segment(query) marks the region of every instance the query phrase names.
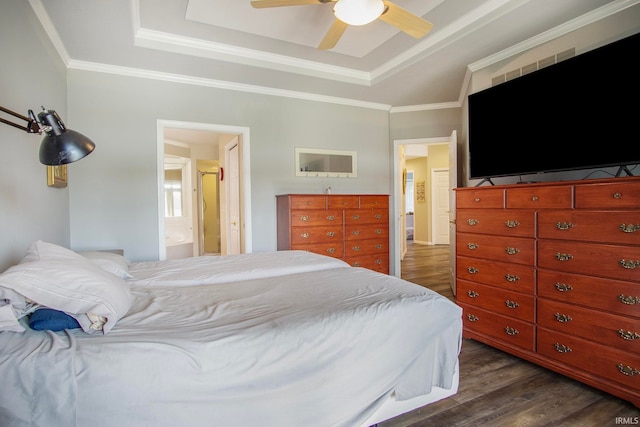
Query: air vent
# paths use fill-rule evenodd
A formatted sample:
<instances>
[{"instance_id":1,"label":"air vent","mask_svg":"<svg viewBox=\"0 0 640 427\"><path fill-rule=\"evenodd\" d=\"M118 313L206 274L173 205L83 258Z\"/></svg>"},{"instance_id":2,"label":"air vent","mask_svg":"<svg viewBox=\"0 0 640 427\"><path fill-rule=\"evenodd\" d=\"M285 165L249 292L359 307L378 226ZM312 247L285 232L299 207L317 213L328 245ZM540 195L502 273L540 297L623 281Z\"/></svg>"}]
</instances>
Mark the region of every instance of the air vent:
<instances>
[{"instance_id":1,"label":"air vent","mask_svg":"<svg viewBox=\"0 0 640 427\"><path fill-rule=\"evenodd\" d=\"M494 76L491 81L492 87L497 85L532 72L557 63L573 57L575 56L575 48L569 49L538 61L500 75Z\"/></svg>"}]
</instances>

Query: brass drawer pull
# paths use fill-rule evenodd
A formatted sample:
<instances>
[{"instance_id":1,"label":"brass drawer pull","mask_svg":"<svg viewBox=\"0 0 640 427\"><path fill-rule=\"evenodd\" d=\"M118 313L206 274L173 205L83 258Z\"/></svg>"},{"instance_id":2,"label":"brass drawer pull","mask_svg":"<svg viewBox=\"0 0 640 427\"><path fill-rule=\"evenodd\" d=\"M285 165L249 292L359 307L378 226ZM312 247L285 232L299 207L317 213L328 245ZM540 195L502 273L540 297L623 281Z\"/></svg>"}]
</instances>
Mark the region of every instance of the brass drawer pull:
<instances>
[{"instance_id":1,"label":"brass drawer pull","mask_svg":"<svg viewBox=\"0 0 640 427\"><path fill-rule=\"evenodd\" d=\"M557 291L562 292L567 292L573 290L572 286L562 283L557 283L554 285Z\"/></svg>"},{"instance_id":2,"label":"brass drawer pull","mask_svg":"<svg viewBox=\"0 0 640 427\"><path fill-rule=\"evenodd\" d=\"M356 214L351 217L355 220L357 220L361 217L357 214Z\"/></svg>"},{"instance_id":3,"label":"brass drawer pull","mask_svg":"<svg viewBox=\"0 0 640 427\"><path fill-rule=\"evenodd\" d=\"M508 282L515 282L520 280L519 276L508 274L506 274L505 277Z\"/></svg>"},{"instance_id":4,"label":"brass drawer pull","mask_svg":"<svg viewBox=\"0 0 640 427\"><path fill-rule=\"evenodd\" d=\"M359 267L360 265L361 264L357 261L353 263L354 268L355 267Z\"/></svg>"},{"instance_id":5,"label":"brass drawer pull","mask_svg":"<svg viewBox=\"0 0 640 427\"><path fill-rule=\"evenodd\" d=\"M305 203L309 206L312 205L312 201L309 200Z\"/></svg>"},{"instance_id":6,"label":"brass drawer pull","mask_svg":"<svg viewBox=\"0 0 640 427\"><path fill-rule=\"evenodd\" d=\"M482 200L478 197L476 197L475 199L474 197L474 202L478 203L479 202Z\"/></svg>"},{"instance_id":7,"label":"brass drawer pull","mask_svg":"<svg viewBox=\"0 0 640 427\"><path fill-rule=\"evenodd\" d=\"M471 290L469 290L468 289L467 294L470 298L477 298L479 295L479 293L475 291Z\"/></svg>"},{"instance_id":8,"label":"brass drawer pull","mask_svg":"<svg viewBox=\"0 0 640 427\"><path fill-rule=\"evenodd\" d=\"M480 319L476 316L472 314L467 314L467 319L471 322L475 322L479 320Z\"/></svg>"},{"instance_id":9,"label":"brass drawer pull","mask_svg":"<svg viewBox=\"0 0 640 427\"><path fill-rule=\"evenodd\" d=\"M382 217L382 215L380 214L376 214L374 217L377 219L381 219Z\"/></svg>"},{"instance_id":10,"label":"brass drawer pull","mask_svg":"<svg viewBox=\"0 0 640 427\"><path fill-rule=\"evenodd\" d=\"M354 246L352 249L355 251L359 251L360 249L360 247L358 246Z\"/></svg>"},{"instance_id":11,"label":"brass drawer pull","mask_svg":"<svg viewBox=\"0 0 640 427\"><path fill-rule=\"evenodd\" d=\"M310 235L308 235L310 234L306 232L304 233L303 233L300 235L301 237L307 239L305 238L309 238Z\"/></svg>"},{"instance_id":12,"label":"brass drawer pull","mask_svg":"<svg viewBox=\"0 0 640 427\"><path fill-rule=\"evenodd\" d=\"M327 251L329 253L333 253L335 252L335 248L328 248Z\"/></svg>"},{"instance_id":13,"label":"brass drawer pull","mask_svg":"<svg viewBox=\"0 0 640 427\"><path fill-rule=\"evenodd\" d=\"M335 232L327 232L327 236L332 237L336 236L335 235Z\"/></svg>"},{"instance_id":14,"label":"brass drawer pull","mask_svg":"<svg viewBox=\"0 0 640 427\"><path fill-rule=\"evenodd\" d=\"M504 328L504 329L507 334L511 336L514 336L519 334L519 331L516 329L512 328L508 326Z\"/></svg>"},{"instance_id":15,"label":"brass drawer pull","mask_svg":"<svg viewBox=\"0 0 640 427\"><path fill-rule=\"evenodd\" d=\"M375 232L377 234L381 234L384 232L380 229L376 229Z\"/></svg>"},{"instance_id":16,"label":"brass drawer pull","mask_svg":"<svg viewBox=\"0 0 640 427\"><path fill-rule=\"evenodd\" d=\"M632 341L639 339L640 339L640 334L636 332L635 333L630 331L624 331L623 329L619 329L617 332L623 340Z\"/></svg>"},{"instance_id":17,"label":"brass drawer pull","mask_svg":"<svg viewBox=\"0 0 640 427\"><path fill-rule=\"evenodd\" d=\"M506 247L505 250L505 252L509 255L515 255L519 253L521 251L517 248Z\"/></svg>"},{"instance_id":18,"label":"brass drawer pull","mask_svg":"<svg viewBox=\"0 0 640 427\"><path fill-rule=\"evenodd\" d=\"M559 261L563 262L568 261L573 259L573 255L569 254L565 254L557 253L555 254L555 258Z\"/></svg>"},{"instance_id":19,"label":"brass drawer pull","mask_svg":"<svg viewBox=\"0 0 640 427\"><path fill-rule=\"evenodd\" d=\"M535 196L532 196L531 200L535 202L539 200L539 197L534 195Z\"/></svg>"},{"instance_id":20,"label":"brass drawer pull","mask_svg":"<svg viewBox=\"0 0 640 427\"><path fill-rule=\"evenodd\" d=\"M307 221L309 220L309 216L305 215L304 215L299 218L303 221Z\"/></svg>"},{"instance_id":21,"label":"brass drawer pull","mask_svg":"<svg viewBox=\"0 0 640 427\"><path fill-rule=\"evenodd\" d=\"M615 199L619 199L622 198L622 194L618 192L617 192L613 194L613 198Z\"/></svg>"},{"instance_id":22,"label":"brass drawer pull","mask_svg":"<svg viewBox=\"0 0 640 427\"><path fill-rule=\"evenodd\" d=\"M480 222L476 219L467 219L467 224L470 226L474 226L478 224Z\"/></svg>"},{"instance_id":23,"label":"brass drawer pull","mask_svg":"<svg viewBox=\"0 0 640 427\"><path fill-rule=\"evenodd\" d=\"M335 216L333 215L329 215L328 217L327 215L327 220L332 221L336 220L335 219Z\"/></svg>"},{"instance_id":24,"label":"brass drawer pull","mask_svg":"<svg viewBox=\"0 0 640 427\"><path fill-rule=\"evenodd\" d=\"M554 316L558 322L563 323L567 323L573 320L569 315L555 313Z\"/></svg>"},{"instance_id":25,"label":"brass drawer pull","mask_svg":"<svg viewBox=\"0 0 640 427\"><path fill-rule=\"evenodd\" d=\"M519 226L521 224L516 220L509 220L505 221L505 226L508 228L515 228Z\"/></svg>"},{"instance_id":26,"label":"brass drawer pull","mask_svg":"<svg viewBox=\"0 0 640 427\"><path fill-rule=\"evenodd\" d=\"M640 375L640 371L627 365L628 366L623 366L622 364L618 364L617 367L620 372L621 373L625 375L630 376Z\"/></svg>"},{"instance_id":27,"label":"brass drawer pull","mask_svg":"<svg viewBox=\"0 0 640 427\"><path fill-rule=\"evenodd\" d=\"M380 259L379 259L374 262L379 265L383 264L382 263L382 260Z\"/></svg>"},{"instance_id":28,"label":"brass drawer pull","mask_svg":"<svg viewBox=\"0 0 640 427\"><path fill-rule=\"evenodd\" d=\"M468 244L467 242L467 246L469 250L475 250L479 248L479 246L478 244L469 242Z\"/></svg>"},{"instance_id":29,"label":"brass drawer pull","mask_svg":"<svg viewBox=\"0 0 640 427\"><path fill-rule=\"evenodd\" d=\"M479 271L480 270L474 267L470 266L466 268L469 274L477 274Z\"/></svg>"},{"instance_id":30,"label":"brass drawer pull","mask_svg":"<svg viewBox=\"0 0 640 427\"><path fill-rule=\"evenodd\" d=\"M560 343L555 343L554 346L557 352L558 351L560 353L568 353L572 351L573 350L569 347L564 345L558 344Z\"/></svg>"},{"instance_id":31,"label":"brass drawer pull","mask_svg":"<svg viewBox=\"0 0 640 427\"><path fill-rule=\"evenodd\" d=\"M519 305L517 302L509 300L506 300L505 303L506 306L511 309L515 309L519 307Z\"/></svg>"},{"instance_id":32,"label":"brass drawer pull","mask_svg":"<svg viewBox=\"0 0 640 427\"><path fill-rule=\"evenodd\" d=\"M575 226L571 223L563 222L557 222L556 225L556 229L561 230L568 230L574 227Z\"/></svg>"},{"instance_id":33,"label":"brass drawer pull","mask_svg":"<svg viewBox=\"0 0 640 427\"><path fill-rule=\"evenodd\" d=\"M627 296L623 296L622 294L618 296L618 300L622 303L628 305L632 305L639 304L640 302L640 297Z\"/></svg>"},{"instance_id":34,"label":"brass drawer pull","mask_svg":"<svg viewBox=\"0 0 640 427\"><path fill-rule=\"evenodd\" d=\"M382 245L380 244L378 244L374 246L376 247L374 248L378 249L382 249Z\"/></svg>"},{"instance_id":35,"label":"brass drawer pull","mask_svg":"<svg viewBox=\"0 0 640 427\"><path fill-rule=\"evenodd\" d=\"M352 234L357 236L358 235L360 234L360 231L356 230L352 232Z\"/></svg>"},{"instance_id":36,"label":"brass drawer pull","mask_svg":"<svg viewBox=\"0 0 640 427\"><path fill-rule=\"evenodd\" d=\"M619 227L620 230L625 233L634 233L640 231L640 224L626 224L622 223Z\"/></svg>"},{"instance_id":37,"label":"brass drawer pull","mask_svg":"<svg viewBox=\"0 0 640 427\"><path fill-rule=\"evenodd\" d=\"M619 264L625 269L633 269L640 268L640 260L630 260L620 259Z\"/></svg>"}]
</instances>

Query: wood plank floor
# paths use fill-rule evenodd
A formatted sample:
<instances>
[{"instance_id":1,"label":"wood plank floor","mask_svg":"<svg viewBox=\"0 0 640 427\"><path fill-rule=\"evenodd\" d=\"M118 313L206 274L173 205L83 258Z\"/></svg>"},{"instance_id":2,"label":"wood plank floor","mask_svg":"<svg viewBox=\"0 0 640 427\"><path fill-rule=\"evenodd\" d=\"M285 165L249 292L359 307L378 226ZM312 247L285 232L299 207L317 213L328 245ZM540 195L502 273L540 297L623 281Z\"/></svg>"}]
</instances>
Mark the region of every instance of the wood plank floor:
<instances>
[{"instance_id":1,"label":"wood plank floor","mask_svg":"<svg viewBox=\"0 0 640 427\"><path fill-rule=\"evenodd\" d=\"M436 427L473 426L566 426L597 427L639 423L640 410L628 402L473 340L464 339L460 356L460 386L456 395L379 424L378 427L432 426ZM454 298L449 284L448 261L449 257L448 246L427 246L408 242L409 250L402 263L402 278L432 289L450 298Z\"/></svg>"}]
</instances>

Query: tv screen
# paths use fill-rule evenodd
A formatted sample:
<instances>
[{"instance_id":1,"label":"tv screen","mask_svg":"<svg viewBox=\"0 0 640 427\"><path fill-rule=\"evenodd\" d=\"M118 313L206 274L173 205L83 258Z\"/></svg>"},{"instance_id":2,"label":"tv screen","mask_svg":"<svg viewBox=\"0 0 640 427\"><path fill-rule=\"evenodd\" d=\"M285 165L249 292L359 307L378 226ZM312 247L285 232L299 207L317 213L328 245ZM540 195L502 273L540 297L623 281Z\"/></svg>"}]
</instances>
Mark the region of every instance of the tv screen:
<instances>
[{"instance_id":1,"label":"tv screen","mask_svg":"<svg viewBox=\"0 0 640 427\"><path fill-rule=\"evenodd\" d=\"M640 102L640 84L634 62L640 49L640 33L470 95L468 99L469 117L469 178L474 179L615 166L627 166L640 163L639 110L636 103Z\"/></svg>"}]
</instances>

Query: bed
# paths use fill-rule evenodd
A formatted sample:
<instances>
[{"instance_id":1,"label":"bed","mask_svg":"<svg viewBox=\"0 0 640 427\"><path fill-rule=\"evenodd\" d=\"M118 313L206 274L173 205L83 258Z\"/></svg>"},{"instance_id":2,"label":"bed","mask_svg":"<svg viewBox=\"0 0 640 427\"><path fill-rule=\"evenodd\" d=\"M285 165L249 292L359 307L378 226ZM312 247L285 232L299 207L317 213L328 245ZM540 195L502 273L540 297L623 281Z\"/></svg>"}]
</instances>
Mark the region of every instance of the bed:
<instances>
[{"instance_id":1,"label":"bed","mask_svg":"<svg viewBox=\"0 0 640 427\"><path fill-rule=\"evenodd\" d=\"M120 265L118 272L78 253L39 242L39 250L30 249L24 261L0 275L0 297L13 312L21 332L6 327L0 334L0 377L4 383L0 397L0 426L48 425L83 426L322 426L367 426L456 393L458 385L458 360L462 330L461 309L447 299L430 290L397 278L363 269L295 253L277 253L243 257L247 261L211 259L222 267L209 278L205 272L210 266L195 267L201 261L187 260L184 277L178 274L180 262ZM78 321L79 328L59 330L33 330L29 325L30 315L19 316L32 308L34 295L44 302L35 301L42 308L53 309ZM35 293L28 285L41 279L40 286L76 280L85 268L82 283L92 282L90 292L78 285L64 309L55 298ZM130 303L125 312L115 303L112 312L98 304L94 281L119 290L104 298L103 306L118 301L123 291ZM84 318L103 318L102 329L91 329ZM278 260L279 268L266 265L262 277L260 260ZM79 294L89 303L78 308ZM50 270L62 263L64 272ZM252 271L247 277L233 270Z\"/></svg>"}]
</instances>

